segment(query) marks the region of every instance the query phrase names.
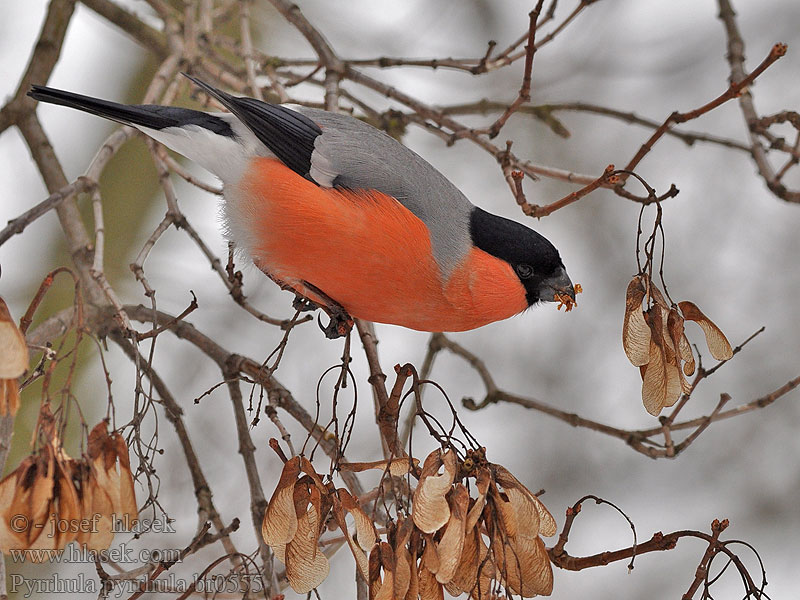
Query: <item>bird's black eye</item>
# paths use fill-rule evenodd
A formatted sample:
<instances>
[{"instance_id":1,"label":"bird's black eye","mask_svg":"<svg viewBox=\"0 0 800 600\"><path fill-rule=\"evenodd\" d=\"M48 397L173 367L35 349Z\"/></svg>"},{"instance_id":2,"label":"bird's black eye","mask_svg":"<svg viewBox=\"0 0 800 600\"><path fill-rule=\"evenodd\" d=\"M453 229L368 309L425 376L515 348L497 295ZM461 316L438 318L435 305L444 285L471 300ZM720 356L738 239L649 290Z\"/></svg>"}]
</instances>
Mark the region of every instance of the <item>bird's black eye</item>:
<instances>
[{"instance_id":1,"label":"bird's black eye","mask_svg":"<svg viewBox=\"0 0 800 600\"><path fill-rule=\"evenodd\" d=\"M518 276L522 279L526 279L530 278L533 274L533 269L530 265L526 264L520 264L515 267Z\"/></svg>"}]
</instances>

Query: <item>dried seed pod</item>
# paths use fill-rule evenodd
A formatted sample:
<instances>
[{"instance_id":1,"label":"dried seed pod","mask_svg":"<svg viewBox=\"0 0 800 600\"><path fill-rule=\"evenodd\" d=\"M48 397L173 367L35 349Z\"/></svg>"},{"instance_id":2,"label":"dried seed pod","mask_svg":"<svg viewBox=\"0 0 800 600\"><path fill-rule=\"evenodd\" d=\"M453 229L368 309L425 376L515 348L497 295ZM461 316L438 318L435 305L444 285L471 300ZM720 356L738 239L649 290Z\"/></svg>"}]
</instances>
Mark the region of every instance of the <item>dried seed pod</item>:
<instances>
[{"instance_id":1,"label":"dried seed pod","mask_svg":"<svg viewBox=\"0 0 800 600\"><path fill-rule=\"evenodd\" d=\"M548 595L552 592L553 580L552 567L544 543L539 536L530 537L523 535L519 535L514 538L503 538L497 529L491 545L498 577L514 592L525 598L530 598L536 595Z\"/></svg>"},{"instance_id":2,"label":"dried seed pod","mask_svg":"<svg viewBox=\"0 0 800 600\"><path fill-rule=\"evenodd\" d=\"M22 376L28 367L29 359L29 353L23 336L10 314L6 303L0 297L0 416L7 415L15 415L19 406L19 389L17 379Z\"/></svg>"},{"instance_id":3,"label":"dried seed pod","mask_svg":"<svg viewBox=\"0 0 800 600\"><path fill-rule=\"evenodd\" d=\"M419 584L419 567L415 556L409 553L410 558L409 565L410 569L409 574L409 585L404 600L416 600L420 597Z\"/></svg>"},{"instance_id":4,"label":"dried seed pod","mask_svg":"<svg viewBox=\"0 0 800 600\"><path fill-rule=\"evenodd\" d=\"M378 544L370 551L368 565L369 566L368 573L369 600L374 600L382 585L381 574L381 563L380 548Z\"/></svg>"},{"instance_id":5,"label":"dried seed pod","mask_svg":"<svg viewBox=\"0 0 800 600\"><path fill-rule=\"evenodd\" d=\"M450 517L440 541L436 546L440 564L436 574L436 580L441 583L446 584L452 579L459 564L464 543L465 531L465 523L469 498L469 493L463 484L458 483L449 494Z\"/></svg>"},{"instance_id":6,"label":"dried seed pod","mask_svg":"<svg viewBox=\"0 0 800 600\"><path fill-rule=\"evenodd\" d=\"M18 409L20 401L19 392L19 386L16 379L0 379L0 416L9 415L14 416Z\"/></svg>"},{"instance_id":7,"label":"dried seed pod","mask_svg":"<svg viewBox=\"0 0 800 600\"><path fill-rule=\"evenodd\" d=\"M549 595L552 590L553 578L551 565L542 540L538 534L553 535L556 531L555 520L538 499L506 469L499 465L491 465L495 478L495 483L504 487L504 494L492 497L497 508L493 521L497 526L487 527L492 540L491 549L496 575L508 588L524 597L530 597L534 595ZM513 529L507 525L509 510L513 511L515 527ZM507 498L506 504L498 503L496 498Z\"/></svg>"},{"instance_id":8,"label":"dried seed pod","mask_svg":"<svg viewBox=\"0 0 800 600\"><path fill-rule=\"evenodd\" d=\"M273 548L288 543L294 536L297 530L297 517L293 501L294 487L300 472L300 457L292 457L284 466L278 483L267 506L262 523L262 537L265 543Z\"/></svg>"},{"instance_id":9,"label":"dried seed pod","mask_svg":"<svg viewBox=\"0 0 800 600\"><path fill-rule=\"evenodd\" d=\"M414 493L412 515L414 522L420 530L426 533L432 533L438 530L448 522L450 515L450 509L445 497L453 482L457 469L456 458L454 453L449 449L443 453L439 449L432 452L425 460L417 487ZM437 475L438 470L443 467L443 472Z\"/></svg>"},{"instance_id":10,"label":"dried seed pod","mask_svg":"<svg viewBox=\"0 0 800 600\"><path fill-rule=\"evenodd\" d=\"M82 518L81 504L73 482L71 470L69 463L70 459L64 455L64 459L60 458L56 459L56 470L54 478L53 495L50 505L50 515L55 515L58 525L52 533L55 539L54 544L54 549L62 549L69 543L77 538L79 529L77 526Z\"/></svg>"},{"instance_id":11,"label":"dried seed pod","mask_svg":"<svg viewBox=\"0 0 800 600\"><path fill-rule=\"evenodd\" d=\"M0 550L6 553L12 549L30 549L39 535L47 529L48 511L52 493L55 466L52 451L46 456L40 455L31 455L22 460L18 467L0 482L0 534Z\"/></svg>"},{"instance_id":12,"label":"dried seed pod","mask_svg":"<svg viewBox=\"0 0 800 600\"><path fill-rule=\"evenodd\" d=\"M675 358L675 353L670 349L671 343L666 331L668 310L657 303L646 313L646 319L651 331L650 349L648 362L643 368L642 398L645 408L650 414L658 415L665 406L672 406L679 398L682 390L681 383L682 377Z\"/></svg>"},{"instance_id":13,"label":"dried seed pod","mask_svg":"<svg viewBox=\"0 0 800 600\"><path fill-rule=\"evenodd\" d=\"M496 485L491 486L489 496L492 500L495 507L499 525L503 532L504 536L514 537L517 533L518 529L517 516L515 509L505 493L500 491Z\"/></svg>"},{"instance_id":14,"label":"dried seed pod","mask_svg":"<svg viewBox=\"0 0 800 600\"><path fill-rule=\"evenodd\" d=\"M642 309L642 303L646 293L641 277L637 275L630 281L626 293L626 306L622 331L623 348L630 362L635 366L641 366L648 363L649 358L650 330L645 321Z\"/></svg>"},{"instance_id":15,"label":"dried seed pod","mask_svg":"<svg viewBox=\"0 0 800 600\"><path fill-rule=\"evenodd\" d=\"M395 541L393 551L395 559L394 588L394 598L403 599L412 591L412 575L416 578L415 568L412 574L412 563L416 563L416 558L412 556L408 549L408 544L414 529L413 520L401 517L399 517L395 532ZM417 590L417 582L413 581L413 587ZM414 600L416 600L416 595L414 595Z\"/></svg>"},{"instance_id":16,"label":"dried seed pod","mask_svg":"<svg viewBox=\"0 0 800 600\"><path fill-rule=\"evenodd\" d=\"M334 517L356 561L357 566L365 580L369 582L369 565L366 552L373 548L377 537L372 522L355 499L344 489L338 489L332 496ZM353 515L355 524L355 536L351 535L348 529L344 511L345 507Z\"/></svg>"},{"instance_id":17,"label":"dried seed pod","mask_svg":"<svg viewBox=\"0 0 800 600\"><path fill-rule=\"evenodd\" d=\"M392 600L395 598L394 593L394 581L395 559L392 547L386 542L381 542L373 548L370 558L372 558L372 554L378 554L380 566L383 571L383 575L382 580L378 574L378 578L374 581L375 587L374 600Z\"/></svg>"},{"instance_id":18,"label":"dried seed pod","mask_svg":"<svg viewBox=\"0 0 800 600\"><path fill-rule=\"evenodd\" d=\"M17 379L28 369L29 356L24 337L12 318L4 300L0 296L0 379Z\"/></svg>"},{"instance_id":19,"label":"dried seed pod","mask_svg":"<svg viewBox=\"0 0 800 600\"><path fill-rule=\"evenodd\" d=\"M538 534L547 537L554 536L557 530L557 525L552 515L546 508L539 498L534 494L509 471L501 465L493 464L491 466L495 476L495 480L498 484L502 485L518 512L518 521L521 517L523 523L528 521L533 522L534 518L530 511L535 511L538 518ZM526 530L531 531L530 526L524 526ZM508 493L513 490L513 495Z\"/></svg>"},{"instance_id":20,"label":"dried seed pod","mask_svg":"<svg viewBox=\"0 0 800 600\"><path fill-rule=\"evenodd\" d=\"M348 462L340 464L339 469L341 471L360 472L375 469L385 471L388 469L389 474L395 477L400 477L406 475L411 469L412 462L409 457L402 457L389 460L383 460L368 462ZM415 467L420 462L416 459L412 459Z\"/></svg>"},{"instance_id":21,"label":"dried seed pod","mask_svg":"<svg viewBox=\"0 0 800 600\"><path fill-rule=\"evenodd\" d=\"M420 567L418 572L419 590L419 596L420 600L443 600L444 596L444 590L442 584L437 581L435 576L423 563Z\"/></svg>"},{"instance_id":22,"label":"dried seed pod","mask_svg":"<svg viewBox=\"0 0 800 600\"><path fill-rule=\"evenodd\" d=\"M686 376L690 376L694 374L695 370L695 360L688 339L684 332L680 338L678 347L681 357L685 362L683 366L683 371Z\"/></svg>"},{"instance_id":23,"label":"dried seed pod","mask_svg":"<svg viewBox=\"0 0 800 600\"><path fill-rule=\"evenodd\" d=\"M78 482L77 490L80 503L82 519L93 524L90 528L83 528L78 534L76 540L79 545L83 545L87 550L94 551L108 549L114 537L113 506L108 494L98 483L93 469L85 461L75 461L72 468L73 480Z\"/></svg>"},{"instance_id":24,"label":"dried seed pod","mask_svg":"<svg viewBox=\"0 0 800 600\"><path fill-rule=\"evenodd\" d=\"M343 508L353 516L355 527L356 539L360 547L366 551L372 548L376 542L377 536L372 520L364 511L356 499L344 488L339 490Z\"/></svg>"},{"instance_id":25,"label":"dried seed pod","mask_svg":"<svg viewBox=\"0 0 800 600\"><path fill-rule=\"evenodd\" d=\"M107 421L102 421L89 433L89 441L87 450L98 486L105 490L111 501L113 508L113 512L119 524L127 528L131 528L138 518L138 514L128 449L123 437L117 432L107 433Z\"/></svg>"},{"instance_id":26,"label":"dried seed pod","mask_svg":"<svg viewBox=\"0 0 800 600\"><path fill-rule=\"evenodd\" d=\"M468 512L465 525L465 531L468 533L476 526L482 514L486 501L486 496L489 488L491 476L489 469L485 467L481 467L476 474L476 488L478 495Z\"/></svg>"},{"instance_id":27,"label":"dried seed pod","mask_svg":"<svg viewBox=\"0 0 800 600\"><path fill-rule=\"evenodd\" d=\"M488 551L477 528L473 528L466 533L460 559L452 578L445 585L446 592L455 597L465 592L469 592L477 587L479 578L479 568ZM492 565L488 560L485 565Z\"/></svg>"},{"instance_id":28,"label":"dried seed pod","mask_svg":"<svg viewBox=\"0 0 800 600\"><path fill-rule=\"evenodd\" d=\"M702 329L705 335L707 345L713 357L717 360L729 360L734 355L730 344L726 337L722 332L694 303L687 301L677 303L685 319L696 322Z\"/></svg>"},{"instance_id":29,"label":"dried seed pod","mask_svg":"<svg viewBox=\"0 0 800 600\"><path fill-rule=\"evenodd\" d=\"M297 593L304 594L309 592L321 584L327 576L330 568L328 560L318 545L322 517L320 507L321 502L320 493L316 486L305 486L301 484L296 484L294 490L294 503L296 514L297 527L295 534L285 547L285 554L286 576L291 586Z\"/></svg>"}]
</instances>

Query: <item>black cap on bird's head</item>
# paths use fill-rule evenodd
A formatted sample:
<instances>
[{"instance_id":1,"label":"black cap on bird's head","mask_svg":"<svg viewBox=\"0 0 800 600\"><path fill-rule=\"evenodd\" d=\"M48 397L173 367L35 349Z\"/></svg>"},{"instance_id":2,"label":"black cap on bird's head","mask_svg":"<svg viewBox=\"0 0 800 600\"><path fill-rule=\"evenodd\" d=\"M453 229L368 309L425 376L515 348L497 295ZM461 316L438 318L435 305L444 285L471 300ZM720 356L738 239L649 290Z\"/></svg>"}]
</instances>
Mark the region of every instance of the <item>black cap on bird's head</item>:
<instances>
[{"instance_id":1,"label":"black cap on bird's head","mask_svg":"<svg viewBox=\"0 0 800 600\"><path fill-rule=\"evenodd\" d=\"M518 222L494 215L476 207L471 214L470 230L473 242L478 248L510 264L525 289L528 303L532 305L538 302L552 302L557 300L556 295L566 295L575 301L575 290L563 264L558 251L545 237Z\"/></svg>"}]
</instances>

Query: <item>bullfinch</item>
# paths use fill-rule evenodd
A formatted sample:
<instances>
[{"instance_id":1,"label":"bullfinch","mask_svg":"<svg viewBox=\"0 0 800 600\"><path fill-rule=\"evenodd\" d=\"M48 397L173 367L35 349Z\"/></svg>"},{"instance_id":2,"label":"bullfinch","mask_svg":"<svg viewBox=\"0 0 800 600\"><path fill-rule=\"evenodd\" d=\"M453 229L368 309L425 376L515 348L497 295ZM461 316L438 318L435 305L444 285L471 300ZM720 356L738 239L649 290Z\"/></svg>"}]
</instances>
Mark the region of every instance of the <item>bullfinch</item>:
<instances>
[{"instance_id":1,"label":"bullfinch","mask_svg":"<svg viewBox=\"0 0 800 600\"><path fill-rule=\"evenodd\" d=\"M172 106L119 104L42 86L34 86L28 95L37 100L67 106L131 126L215 174L223 182L225 227L230 240L277 284L296 293L301 305L322 307L332 319L325 333L334 338L347 333L353 317L425 331L451 332L473 329L514 315L539 302L568 297L574 301L575 291L556 248L543 236L522 224L490 213L472 204L453 184L425 160L387 134L354 117L301 106L288 107L229 94L187 75L195 84L231 112L210 113Z\"/></svg>"}]
</instances>

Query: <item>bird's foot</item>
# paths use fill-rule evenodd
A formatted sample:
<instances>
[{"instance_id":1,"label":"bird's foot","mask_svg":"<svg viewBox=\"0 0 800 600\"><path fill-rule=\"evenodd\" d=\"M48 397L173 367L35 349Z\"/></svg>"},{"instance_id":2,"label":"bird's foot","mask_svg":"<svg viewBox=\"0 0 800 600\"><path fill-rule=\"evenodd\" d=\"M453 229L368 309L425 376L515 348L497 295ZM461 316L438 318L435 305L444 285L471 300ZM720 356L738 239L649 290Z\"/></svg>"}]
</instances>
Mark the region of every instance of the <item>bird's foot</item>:
<instances>
[{"instance_id":1,"label":"bird's foot","mask_svg":"<svg viewBox=\"0 0 800 600\"><path fill-rule=\"evenodd\" d=\"M323 326L321 319L318 318L318 325L328 339L336 339L348 335L352 328L354 323L352 318L344 311L339 312L331 311L329 307L322 307L329 316L330 320L327 326Z\"/></svg>"},{"instance_id":2,"label":"bird's foot","mask_svg":"<svg viewBox=\"0 0 800 600\"><path fill-rule=\"evenodd\" d=\"M341 304L335 301L324 292L312 284L306 281L301 282L304 287L323 301L321 302L309 299L292 286L276 278L267 271L262 269L265 274L283 289L292 291L295 295L292 305L295 310L302 312L313 311L320 308L329 316L330 320L327 326L323 326L318 317L318 324L328 339L336 339L348 335L354 325L354 321Z\"/></svg>"},{"instance_id":3,"label":"bird's foot","mask_svg":"<svg viewBox=\"0 0 800 600\"><path fill-rule=\"evenodd\" d=\"M323 326L318 318L318 324L328 339L336 339L348 335L352 328L354 323L353 319L347 312L342 305L335 301L324 292L309 282L303 280L303 285L317 296L323 300L322 304L306 300L308 302L319 307L329 316L330 320L327 326Z\"/></svg>"},{"instance_id":4,"label":"bird's foot","mask_svg":"<svg viewBox=\"0 0 800 600\"><path fill-rule=\"evenodd\" d=\"M292 303L292 307L297 311L302 312L310 312L318 309L321 306L314 302L298 294L297 294L294 299Z\"/></svg>"}]
</instances>

